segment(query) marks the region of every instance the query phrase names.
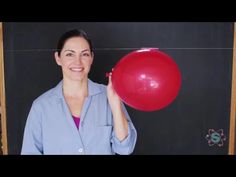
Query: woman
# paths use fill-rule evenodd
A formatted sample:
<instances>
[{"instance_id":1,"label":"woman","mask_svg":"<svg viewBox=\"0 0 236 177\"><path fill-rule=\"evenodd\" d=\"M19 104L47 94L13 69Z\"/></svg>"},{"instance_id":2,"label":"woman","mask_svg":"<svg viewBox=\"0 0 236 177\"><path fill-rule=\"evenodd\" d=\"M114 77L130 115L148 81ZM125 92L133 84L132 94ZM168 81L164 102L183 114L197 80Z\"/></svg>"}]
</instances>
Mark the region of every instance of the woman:
<instances>
[{"instance_id":1,"label":"woman","mask_svg":"<svg viewBox=\"0 0 236 177\"><path fill-rule=\"evenodd\" d=\"M72 30L63 34L59 40L57 50L55 54L56 63L62 68L63 79L59 84L36 99L33 103L26 123L21 154L117 154L129 154L133 152L135 146L137 135L135 128L122 102L112 87L111 74L109 77L109 82L107 86L95 83L87 78L93 61L94 55L92 45L90 40L84 31L80 30Z\"/></svg>"}]
</instances>

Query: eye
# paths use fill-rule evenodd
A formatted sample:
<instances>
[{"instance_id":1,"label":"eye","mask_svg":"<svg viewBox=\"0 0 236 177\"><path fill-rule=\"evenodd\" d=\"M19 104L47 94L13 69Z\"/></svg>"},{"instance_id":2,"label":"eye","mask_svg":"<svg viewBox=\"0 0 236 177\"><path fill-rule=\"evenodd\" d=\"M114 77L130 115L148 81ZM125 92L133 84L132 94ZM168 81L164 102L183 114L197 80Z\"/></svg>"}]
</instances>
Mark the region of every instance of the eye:
<instances>
[{"instance_id":1,"label":"eye","mask_svg":"<svg viewBox=\"0 0 236 177\"><path fill-rule=\"evenodd\" d=\"M90 57L90 54L88 53L83 53L82 56L89 57Z\"/></svg>"},{"instance_id":2,"label":"eye","mask_svg":"<svg viewBox=\"0 0 236 177\"><path fill-rule=\"evenodd\" d=\"M68 53L64 56L71 57L75 55L72 53Z\"/></svg>"}]
</instances>

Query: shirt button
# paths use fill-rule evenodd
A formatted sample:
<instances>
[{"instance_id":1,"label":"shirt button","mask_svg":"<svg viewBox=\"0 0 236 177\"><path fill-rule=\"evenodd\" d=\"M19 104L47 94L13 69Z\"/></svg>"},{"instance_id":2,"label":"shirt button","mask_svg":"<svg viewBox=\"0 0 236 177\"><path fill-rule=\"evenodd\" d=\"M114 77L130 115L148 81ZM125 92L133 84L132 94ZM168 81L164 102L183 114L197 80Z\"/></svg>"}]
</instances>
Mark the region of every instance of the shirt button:
<instances>
[{"instance_id":1,"label":"shirt button","mask_svg":"<svg viewBox=\"0 0 236 177\"><path fill-rule=\"evenodd\" d=\"M81 153L84 151L82 150L84 149L80 148L77 150Z\"/></svg>"}]
</instances>

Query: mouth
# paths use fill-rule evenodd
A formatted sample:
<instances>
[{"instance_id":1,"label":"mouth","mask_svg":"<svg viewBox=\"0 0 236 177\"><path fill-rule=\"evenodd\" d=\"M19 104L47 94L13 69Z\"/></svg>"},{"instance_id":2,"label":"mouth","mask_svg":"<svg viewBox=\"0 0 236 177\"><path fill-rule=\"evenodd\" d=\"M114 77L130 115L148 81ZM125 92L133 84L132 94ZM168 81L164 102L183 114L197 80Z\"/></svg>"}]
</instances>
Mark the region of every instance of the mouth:
<instances>
[{"instance_id":1,"label":"mouth","mask_svg":"<svg viewBox=\"0 0 236 177\"><path fill-rule=\"evenodd\" d=\"M69 68L72 72L82 72L84 69L84 67L73 67Z\"/></svg>"}]
</instances>

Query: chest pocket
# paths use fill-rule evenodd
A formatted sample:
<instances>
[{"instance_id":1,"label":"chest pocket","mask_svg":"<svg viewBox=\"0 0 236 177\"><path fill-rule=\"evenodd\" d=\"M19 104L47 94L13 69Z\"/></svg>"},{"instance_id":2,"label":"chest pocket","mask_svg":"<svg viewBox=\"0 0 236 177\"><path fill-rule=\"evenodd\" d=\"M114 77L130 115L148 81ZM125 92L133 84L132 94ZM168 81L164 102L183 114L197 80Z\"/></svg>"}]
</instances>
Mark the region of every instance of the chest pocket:
<instances>
[{"instance_id":1,"label":"chest pocket","mask_svg":"<svg viewBox=\"0 0 236 177\"><path fill-rule=\"evenodd\" d=\"M97 123L95 123L97 127L108 126L112 126L113 124L113 120L111 110L107 101L105 105L104 103L103 106L98 106L97 111L95 117L96 117L96 121L95 122Z\"/></svg>"},{"instance_id":2,"label":"chest pocket","mask_svg":"<svg viewBox=\"0 0 236 177\"><path fill-rule=\"evenodd\" d=\"M97 142L97 146L106 147L110 147L111 140L110 142L112 135L112 131L113 127L111 126L99 126L97 127L96 128L96 136L97 138L96 139L100 141Z\"/></svg>"}]
</instances>

